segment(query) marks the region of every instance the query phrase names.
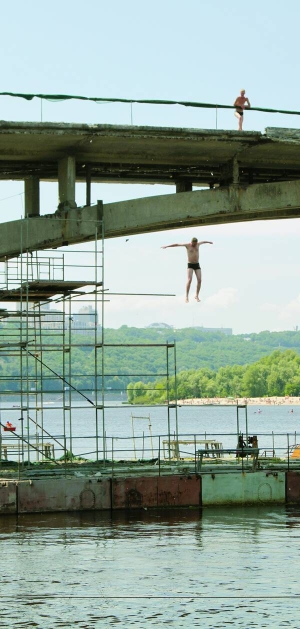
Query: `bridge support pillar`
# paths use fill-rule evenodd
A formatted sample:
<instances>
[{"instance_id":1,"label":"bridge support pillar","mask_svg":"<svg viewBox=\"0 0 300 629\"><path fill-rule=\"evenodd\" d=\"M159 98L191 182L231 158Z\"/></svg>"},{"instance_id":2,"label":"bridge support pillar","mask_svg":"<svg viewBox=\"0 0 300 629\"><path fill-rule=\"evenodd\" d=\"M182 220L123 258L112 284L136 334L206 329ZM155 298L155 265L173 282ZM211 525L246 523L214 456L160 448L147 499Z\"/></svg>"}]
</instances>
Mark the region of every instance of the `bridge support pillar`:
<instances>
[{"instance_id":1,"label":"bridge support pillar","mask_svg":"<svg viewBox=\"0 0 300 629\"><path fill-rule=\"evenodd\" d=\"M235 156L232 161L232 182L234 185L238 185L239 183L239 165L237 157Z\"/></svg>"},{"instance_id":2,"label":"bridge support pillar","mask_svg":"<svg viewBox=\"0 0 300 629\"><path fill-rule=\"evenodd\" d=\"M221 172L221 178L220 182L222 186L237 185L239 184L239 164L237 156L234 156L234 158L224 165Z\"/></svg>"},{"instance_id":3,"label":"bridge support pillar","mask_svg":"<svg viewBox=\"0 0 300 629\"><path fill-rule=\"evenodd\" d=\"M76 161L74 156L68 156L61 159L58 164L58 173L59 195L59 201L58 210L62 210L76 208L77 206L75 199L76 166Z\"/></svg>"},{"instance_id":4,"label":"bridge support pillar","mask_svg":"<svg viewBox=\"0 0 300 629\"><path fill-rule=\"evenodd\" d=\"M184 180L182 181L177 181L176 184L176 193L187 192L191 192L192 190L192 182L191 182Z\"/></svg>"},{"instance_id":5,"label":"bridge support pillar","mask_svg":"<svg viewBox=\"0 0 300 629\"><path fill-rule=\"evenodd\" d=\"M32 176L24 179L25 203L25 218L40 216L40 197L39 178L36 176Z\"/></svg>"},{"instance_id":6,"label":"bridge support pillar","mask_svg":"<svg viewBox=\"0 0 300 629\"><path fill-rule=\"evenodd\" d=\"M91 173L91 167L89 163L86 167L86 206L90 206L91 204L91 184L92 180Z\"/></svg>"}]
</instances>

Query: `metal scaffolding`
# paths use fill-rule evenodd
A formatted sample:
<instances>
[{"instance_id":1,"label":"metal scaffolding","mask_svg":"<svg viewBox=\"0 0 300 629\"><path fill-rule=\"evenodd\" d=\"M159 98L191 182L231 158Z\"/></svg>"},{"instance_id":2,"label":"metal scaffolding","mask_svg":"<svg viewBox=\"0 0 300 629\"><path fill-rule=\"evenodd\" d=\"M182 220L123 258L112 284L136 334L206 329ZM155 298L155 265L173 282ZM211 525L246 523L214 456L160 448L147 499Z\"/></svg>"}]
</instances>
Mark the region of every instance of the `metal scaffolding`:
<instances>
[{"instance_id":1,"label":"metal scaffolding","mask_svg":"<svg viewBox=\"0 0 300 629\"><path fill-rule=\"evenodd\" d=\"M167 431L169 446L169 459L171 456L170 439L178 439L177 401L170 398L170 377L174 375L176 388L176 343L139 343L117 344L106 342L104 317L106 300L118 294L109 293L104 286L104 227L101 221L96 227L94 243L85 251L76 246L31 253L22 251L18 257L0 262L0 301L5 307L0 310L0 460L17 459L20 467L43 462L58 466L78 458L78 443L85 442L83 455L96 462L105 465L114 455L110 442L110 429L107 430L106 412L115 408L116 417L120 404L107 403L107 378L124 376L118 366L118 352L139 347L158 347L165 355L165 369L155 377L166 377L166 403L162 405L167 416ZM143 456L153 455L153 434L148 450L143 439ZM105 356L108 351L114 353L114 360L110 358L108 371ZM148 374L125 373L133 378L150 375L154 378L152 371ZM131 456L136 459L135 441Z\"/></svg>"}]
</instances>

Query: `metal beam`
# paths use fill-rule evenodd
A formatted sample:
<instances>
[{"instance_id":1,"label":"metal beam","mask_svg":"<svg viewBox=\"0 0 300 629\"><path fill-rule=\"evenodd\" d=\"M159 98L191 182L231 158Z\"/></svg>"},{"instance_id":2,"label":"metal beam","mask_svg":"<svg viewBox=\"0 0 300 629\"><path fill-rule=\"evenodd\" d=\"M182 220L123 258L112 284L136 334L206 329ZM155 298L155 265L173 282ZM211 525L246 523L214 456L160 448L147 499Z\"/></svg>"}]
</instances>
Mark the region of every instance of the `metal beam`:
<instances>
[{"instance_id":1,"label":"metal beam","mask_svg":"<svg viewBox=\"0 0 300 629\"><path fill-rule=\"evenodd\" d=\"M245 188L235 184L229 187L144 198L103 205L103 214L106 238L172 229L181 227L210 225L260 220L300 217L300 180L286 182L251 185ZM1 224L0 239L0 259L13 257L26 250L31 251L94 240L96 228L102 218L102 205L99 201L97 206L71 209L44 216L30 218Z\"/></svg>"}]
</instances>

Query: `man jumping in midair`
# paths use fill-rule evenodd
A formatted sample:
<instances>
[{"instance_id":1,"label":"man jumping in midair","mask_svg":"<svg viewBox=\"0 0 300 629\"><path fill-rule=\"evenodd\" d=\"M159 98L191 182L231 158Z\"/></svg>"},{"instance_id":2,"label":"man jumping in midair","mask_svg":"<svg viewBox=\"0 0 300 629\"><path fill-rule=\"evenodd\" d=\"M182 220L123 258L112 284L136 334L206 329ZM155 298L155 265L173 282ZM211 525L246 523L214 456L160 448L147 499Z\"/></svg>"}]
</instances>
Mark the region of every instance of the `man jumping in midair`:
<instances>
[{"instance_id":1,"label":"man jumping in midair","mask_svg":"<svg viewBox=\"0 0 300 629\"><path fill-rule=\"evenodd\" d=\"M199 265L199 249L200 245L207 244L214 244L210 241L204 241L198 242L198 238L192 238L191 243L181 244L175 244L164 246L161 248L177 247L181 246L186 248L187 252L188 260L188 265L186 291L186 303L190 302L189 301L189 292L192 280L193 272L194 271L196 275L197 281L196 293L195 298L198 303L200 301L199 296L201 285L202 278L201 273L201 269Z\"/></svg>"}]
</instances>

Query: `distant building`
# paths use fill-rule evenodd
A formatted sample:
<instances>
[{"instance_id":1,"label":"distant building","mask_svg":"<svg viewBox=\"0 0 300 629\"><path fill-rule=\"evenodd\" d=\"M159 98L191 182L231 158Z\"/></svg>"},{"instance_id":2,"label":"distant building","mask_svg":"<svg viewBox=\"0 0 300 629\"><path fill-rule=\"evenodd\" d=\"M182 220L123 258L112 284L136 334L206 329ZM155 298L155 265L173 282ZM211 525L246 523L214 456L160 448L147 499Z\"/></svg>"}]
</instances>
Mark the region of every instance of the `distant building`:
<instances>
[{"instance_id":1,"label":"distant building","mask_svg":"<svg viewBox=\"0 0 300 629\"><path fill-rule=\"evenodd\" d=\"M232 328L209 328L201 326L190 326L191 328L199 330L203 332L209 332L213 333L216 332L220 332L226 335L230 335L234 334ZM174 326L161 322L156 322L144 327L146 328L144 329L169 329L174 330Z\"/></svg>"},{"instance_id":2,"label":"distant building","mask_svg":"<svg viewBox=\"0 0 300 629\"><path fill-rule=\"evenodd\" d=\"M78 312L73 315L72 320L72 328L74 332L79 331L87 333L93 331L97 325L98 318L98 314L92 306L88 305L81 308Z\"/></svg>"},{"instance_id":3,"label":"distant building","mask_svg":"<svg viewBox=\"0 0 300 629\"><path fill-rule=\"evenodd\" d=\"M50 308L50 303L43 303L38 307L30 303L28 306L28 327L33 328L39 329L40 327L44 330L51 330L56 329L62 330L64 326L65 315L61 310Z\"/></svg>"},{"instance_id":4,"label":"distant building","mask_svg":"<svg viewBox=\"0 0 300 629\"><path fill-rule=\"evenodd\" d=\"M63 329L64 325L65 316L63 312L56 309L47 309L47 314L45 314L42 318L42 325L43 329ZM41 312L43 312L44 308L43 309L42 307Z\"/></svg>"},{"instance_id":5,"label":"distant building","mask_svg":"<svg viewBox=\"0 0 300 629\"><path fill-rule=\"evenodd\" d=\"M145 327L145 329L153 328L160 329L174 329L174 327L173 325L169 325L165 323L153 323Z\"/></svg>"},{"instance_id":6,"label":"distant building","mask_svg":"<svg viewBox=\"0 0 300 629\"><path fill-rule=\"evenodd\" d=\"M233 333L233 332L232 328L222 328L224 327L218 328L209 328L201 326L191 326L194 327L194 328L203 332L209 332L213 333L216 332L220 332L226 335L232 335Z\"/></svg>"}]
</instances>

